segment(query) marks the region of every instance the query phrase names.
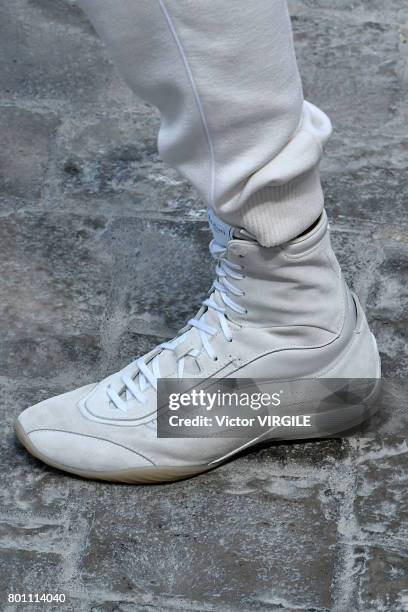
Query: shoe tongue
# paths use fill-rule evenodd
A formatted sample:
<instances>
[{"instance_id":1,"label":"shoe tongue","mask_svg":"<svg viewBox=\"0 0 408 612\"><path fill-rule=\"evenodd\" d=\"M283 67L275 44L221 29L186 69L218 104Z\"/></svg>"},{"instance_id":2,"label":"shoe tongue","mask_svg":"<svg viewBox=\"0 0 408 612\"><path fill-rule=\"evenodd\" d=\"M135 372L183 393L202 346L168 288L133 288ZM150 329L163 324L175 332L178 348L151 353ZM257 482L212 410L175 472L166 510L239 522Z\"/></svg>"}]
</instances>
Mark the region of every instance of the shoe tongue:
<instances>
[{"instance_id":1,"label":"shoe tongue","mask_svg":"<svg viewBox=\"0 0 408 612\"><path fill-rule=\"evenodd\" d=\"M209 225L215 241L221 246L226 247L229 241L233 239L234 235L234 228L219 218L212 209L208 209L208 219Z\"/></svg>"},{"instance_id":2,"label":"shoe tongue","mask_svg":"<svg viewBox=\"0 0 408 612\"><path fill-rule=\"evenodd\" d=\"M219 245L226 248L229 242L234 238L234 227L228 224L219 218L212 209L208 209L208 220L211 231L215 241ZM159 356L160 369L161 377L167 377L174 374L176 366L175 355L170 351L165 350ZM181 344L187 343L193 349L203 350L198 330L192 327L190 330L184 333L181 340ZM219 325L218 316L212 309L208 309L200 318L206 324L217 329ZM185 375L198 373L197 366L195 360L191 357L185 356ZM215 291L212 298L221 306L223 306L222 300L217 296L217 291Z\"/></svg>"}]
</instances>

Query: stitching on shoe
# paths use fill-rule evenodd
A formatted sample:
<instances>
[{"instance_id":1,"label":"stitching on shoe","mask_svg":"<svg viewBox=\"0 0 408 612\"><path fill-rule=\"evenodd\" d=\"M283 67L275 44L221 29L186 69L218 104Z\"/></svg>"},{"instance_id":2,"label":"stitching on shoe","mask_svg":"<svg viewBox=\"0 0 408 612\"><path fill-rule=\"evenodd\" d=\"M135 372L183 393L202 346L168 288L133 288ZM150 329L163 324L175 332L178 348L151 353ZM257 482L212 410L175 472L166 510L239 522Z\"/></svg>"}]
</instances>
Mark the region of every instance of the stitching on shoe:
<instances>
[{"instance_id":1,"label":"stitching on shoe","mask_svg":"<svg viewBox=\"0 0 408 612\"><path fill-rule=\"evenodd\" d=\"M95 436L62 430L49 428L38 428L25 433L28 436L33 433L40 432L54 432L72 435L99 441L106 442L112 444L129 451L138 456L144 459L153 465L155 465L153 461L152 461L141 453L134 450L121 444L104 438L100 438Z\"/></svg>"}]
</instances>

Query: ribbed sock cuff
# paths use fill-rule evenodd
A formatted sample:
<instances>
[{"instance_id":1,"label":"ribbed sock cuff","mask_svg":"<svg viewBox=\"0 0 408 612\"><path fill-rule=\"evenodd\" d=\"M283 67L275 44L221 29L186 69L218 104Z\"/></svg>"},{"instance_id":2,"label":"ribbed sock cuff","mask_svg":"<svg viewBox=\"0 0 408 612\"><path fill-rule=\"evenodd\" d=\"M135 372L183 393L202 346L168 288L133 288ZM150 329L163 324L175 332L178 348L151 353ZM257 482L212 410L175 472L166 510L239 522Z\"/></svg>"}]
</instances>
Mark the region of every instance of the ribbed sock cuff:
<instances>
[{"instance_id":1,"label":"ribbed sock cuff","mask_svg":"<svg viewBox=\"0 0 408 612\"><path fill-rule=\"evenodd\" d=\"M242 208L240 225L254 236L262 246L275 246L291 240L306 230L319 216L323 209L324 199L317 167L280 186L268 186L264 187L248 198Z\"/></svg>"}]
</instances>

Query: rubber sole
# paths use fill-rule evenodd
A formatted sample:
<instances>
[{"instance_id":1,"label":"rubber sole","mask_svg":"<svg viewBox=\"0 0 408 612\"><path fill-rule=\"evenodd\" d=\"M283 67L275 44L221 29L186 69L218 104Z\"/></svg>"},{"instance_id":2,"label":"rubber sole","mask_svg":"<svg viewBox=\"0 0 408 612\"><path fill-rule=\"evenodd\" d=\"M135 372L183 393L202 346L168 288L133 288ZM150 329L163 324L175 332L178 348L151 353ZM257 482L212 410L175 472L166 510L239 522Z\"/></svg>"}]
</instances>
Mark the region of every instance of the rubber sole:
<instances>
[{"instance_id":1,"label":"rubber sole","mask_svg":"<svg viewBox=\"0 0 408 612\"><path fill-rule=\"evenodd\" d=\"M222 457L208 464L183 466L152 466L109 472L91 472L68 467L51 460L40 452L32 443L19 421L17 420L15 426L16 435L21 443L31 455L54 468L88 479L131 484L153 484L177 481L192 477L211 470L234 458L238 454L247 449L269 442L278 442L325 438L335 435L339 435L360 425L374 414L378 409L377 399L381 389L381 378L370 395L361 405L346 407L336 412L318 413L319 427L300 436L298 428L276 428L265 433L253 440L247 442ZM371 410L366 411L369 405Z\"/></svg>"}]
</instances>

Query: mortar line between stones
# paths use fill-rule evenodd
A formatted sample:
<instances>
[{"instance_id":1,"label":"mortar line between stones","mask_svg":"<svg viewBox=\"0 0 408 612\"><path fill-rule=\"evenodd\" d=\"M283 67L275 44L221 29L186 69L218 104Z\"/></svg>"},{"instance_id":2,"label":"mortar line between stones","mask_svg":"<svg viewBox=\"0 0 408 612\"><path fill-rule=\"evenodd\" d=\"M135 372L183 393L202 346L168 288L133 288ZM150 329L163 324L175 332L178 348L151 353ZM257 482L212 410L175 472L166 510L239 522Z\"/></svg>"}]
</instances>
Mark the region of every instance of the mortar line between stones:
<instances>
[{"instance_id":1,"label":"mortar line between stones","mask_svg":"<svg viewBox=\"0 0 408 612\"><path fill-rule=\"evenodd\" d=\"M353 598L358 586L358 580L355 565L354 546L355 542L354 537L357 530L357 522L355 517L354 506L356 498L357 480L357 471L348 456L343 465L348 471L347 477L348 483L344 492L342 503L340 505L339 516L337 522L337 530L339 534L343 533L347 538L347 542L340 540L337 547L338 551L334 564L334 577L332 585L333 612L343 612L346 610L353 610Z\"/></svg>"}]
</instances>

